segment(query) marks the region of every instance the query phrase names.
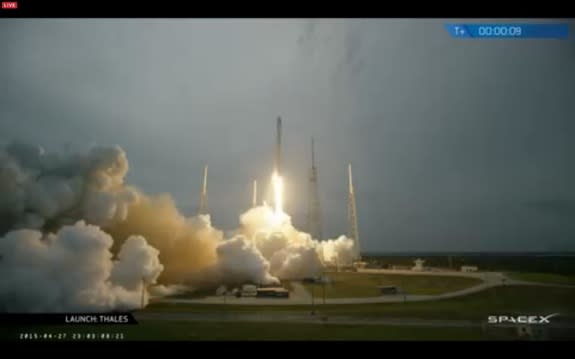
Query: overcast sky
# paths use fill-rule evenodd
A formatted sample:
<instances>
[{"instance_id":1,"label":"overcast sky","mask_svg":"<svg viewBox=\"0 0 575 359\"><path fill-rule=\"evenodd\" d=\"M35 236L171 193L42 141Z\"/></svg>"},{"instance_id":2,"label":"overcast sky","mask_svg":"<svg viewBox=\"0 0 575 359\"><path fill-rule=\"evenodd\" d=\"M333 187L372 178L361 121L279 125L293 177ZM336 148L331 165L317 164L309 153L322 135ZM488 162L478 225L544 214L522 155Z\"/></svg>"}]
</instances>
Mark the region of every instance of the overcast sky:
<instances>
[{"instance_id":1,"label":"overcast sky","mask_svg":"<svg viewBox=\"0 0 575 359\"><path fill-rule=\"evenodd\" d=\"M191 214L198 204L203 164L209 164L208 202L214 225L224 229L237 227L238 217L250 204L252 179L258 179L261 187L267 186L272 170L275 118L282 115L287 209L300 229L305 229L310 137L315 136L325 234L331 237L347 232L347 161L353 164L362 247L367 251L441 250L575 250L575 45L573 35L567 40L464 40L450 38L442 20L365 20L137 19L43 20L1 19L0 24L0 140L40 144L48 149L83 148L92 144L117 144L126 150L130 164L129 182L150 193L170 192L184 211Z\"/></svg>"}]
</instances>

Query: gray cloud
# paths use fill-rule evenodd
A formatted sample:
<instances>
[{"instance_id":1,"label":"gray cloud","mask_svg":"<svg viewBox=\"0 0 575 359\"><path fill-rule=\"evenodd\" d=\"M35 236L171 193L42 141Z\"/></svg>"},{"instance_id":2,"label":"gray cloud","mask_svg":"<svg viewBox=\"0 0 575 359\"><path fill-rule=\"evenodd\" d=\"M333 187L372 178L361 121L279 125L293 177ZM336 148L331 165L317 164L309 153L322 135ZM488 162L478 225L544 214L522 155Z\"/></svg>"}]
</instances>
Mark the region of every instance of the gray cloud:
<instances>
[{"instance_id":1,"label":"gray cloud","mask_svg":"<svg viewBox=\"0 0 575 359\"><path fill-rule=\"evenodd\" d=\"M565 216L571 219L575 216L575 200L571 199L546 199L542 200L531 201L524 204L533 209L538 211L556 216Z\"/></svg>"}]
</instances>

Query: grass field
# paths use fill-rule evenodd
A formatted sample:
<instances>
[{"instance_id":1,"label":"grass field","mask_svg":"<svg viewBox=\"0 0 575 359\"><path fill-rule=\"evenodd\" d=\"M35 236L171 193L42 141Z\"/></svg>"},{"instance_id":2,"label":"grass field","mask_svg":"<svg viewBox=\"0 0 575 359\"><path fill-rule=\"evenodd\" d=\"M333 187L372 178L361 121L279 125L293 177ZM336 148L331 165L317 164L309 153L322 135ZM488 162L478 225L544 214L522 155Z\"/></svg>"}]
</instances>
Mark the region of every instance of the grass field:
<instances>
[{"instance_id":1,"label":"grass field","mask_svg":"<svg viewBox=\"0 0 575 359\"><path fill-rule=\"evenodd\" d=\"M136 325L112 326L58 326L29 328L0 328L0 338L5 339L18 339L21 333L35 333L39 335L46 333L59 334L62 338L65 332L66 337L59 340L107 340L101 334L110 334L112 339L107 341L136 340L472 340L513 338L513 332L508 329L500 329L496 332L485 333L479 328L439 328L417 327L343 325L327 324L261 323L231 323L170 321L148 320ZM85 334L89 334L97 339L88 339Z\"/></svg>"},{"instance_id":2,"label":"grass field","mask_svg":"<svg viewBox=\"0 0 575 359\"><path fill-rule=\"evenodd\" d=\"M368 273L341 272L339 273L332 273L329 275L333 282L325 285L325 294L326 298L345 298L368 297L380 296L377 286L388 285L392 285L400 287L406 294L419 295L433 295L456 291L471 287L482 283L480 279L466 277L446 276L416 275L386 274ZM323 289L321 285L308 284L304 284L309 293L314 291L314 295L319 297L323 296Z\"/></svg>"},{"instance_id":3,"label":"grass field","mask_svg":"<svg viewBox=\"0 0 575 359\"><path fill-rule=\"evenodd\" d=\"M338 305L328 304L322 305L318 301L314 309L327 315L346 315L395 318L441 319L452 319L481 320L486 319L488 315L501 314L522 314L561 313L562 317L575 317L575 289L571 288L524 286L502 286L461 297L433 301L398 303L356 304ZM307 312L311 311L311 306L261 306L239 305L195 304L175 304L158 302L148 306L145 311L200 312L220 312L224 313L237 312Z\"/></svg>"},{"instance_id":4,"label":"grass field","mask_svg":"<svg viewBox=\"0 0 575 359\"><path fill-rule=\"evenodd\" d=\"M518 272L511 272L505 274L509 277L516 280L521 280L534 282L554 284L575 285L575 275L565 275L549 273L540 273Z\"/></svg>"}]
</instances>

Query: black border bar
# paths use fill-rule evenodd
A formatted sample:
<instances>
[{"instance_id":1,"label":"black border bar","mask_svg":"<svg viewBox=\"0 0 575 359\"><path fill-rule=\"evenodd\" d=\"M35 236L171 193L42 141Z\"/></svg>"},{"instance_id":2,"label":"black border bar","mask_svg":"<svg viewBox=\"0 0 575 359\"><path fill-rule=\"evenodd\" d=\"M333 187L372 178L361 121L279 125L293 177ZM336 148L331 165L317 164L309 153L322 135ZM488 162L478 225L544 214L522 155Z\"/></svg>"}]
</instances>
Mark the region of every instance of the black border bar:
<instances>
[{"instance_id":1,"label":"black border bar","mask_svg":"<svg viewBox=\"0 0 575 359\"><path fill-rule=\"evenodd\" d=\"M17 0L18 9L0 9L0 18L203 18L313 18L317 17L336 18L376 18L380 17L391 18L568 18L575 17L575 12L567 2L556 4L547 1L543 4L536 2L486 2L482 1L470 2L453 1L447 2L368 1L364 2L353 1L336 1L324 2L272 0L255 2L219 1L205 1L145 0L135 1L103 0L98 1L82 0Z\"/></svg>"}]
</instances>

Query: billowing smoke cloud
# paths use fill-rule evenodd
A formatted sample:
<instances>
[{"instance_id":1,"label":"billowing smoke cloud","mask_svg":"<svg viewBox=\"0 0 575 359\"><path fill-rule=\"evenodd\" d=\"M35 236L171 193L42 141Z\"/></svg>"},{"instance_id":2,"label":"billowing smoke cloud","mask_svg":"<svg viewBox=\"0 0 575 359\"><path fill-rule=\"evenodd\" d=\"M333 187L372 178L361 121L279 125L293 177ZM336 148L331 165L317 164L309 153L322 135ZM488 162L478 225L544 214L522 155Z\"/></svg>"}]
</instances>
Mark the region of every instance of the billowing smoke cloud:
<instances>
[{"instance_id":1,"label":"billowing smoke cloud","mask_svg":"<svg viewBox=\"0 0 575 359\"><path fill-rule=\"evenodd\" d=\"M319 275L321 270L323 267L315 247L303 247L291 246L274 253L271 259L271 271L280 278L291 279L299 279L307 277L311 277Z\"/></svg>"},{"instance_id":2,"label":"billowing smoke cloud","mask_svg":"<svg viewBox=\"0 0 575 359\"><path fill-rule=\"evenodd\" d=\"M194 288L213 287L223 283L236 283L244 281L265 284L277 283L277 279L296 279L320 274L322 264L333 265L345 265L351 263L351 249L354 242L342 236L338 239L319 242L312 239L309 234L297 230L291 223L291 218L283 212L279 218L269 206L263 206L252 208L240 216L240 228L226 240L222 231L214 228L209 215L199 215L188 219L179 212L172 198L167 195L150 197L138 192L137 200L130 205L126 218L122 221L116 221L114 225L105 228L119 241L132 235L141 235L160 251L159 258L166 268L159 279L163 284L184 283Z\"/></svg>"},{"instance_id":3,"label":"billowing smoke cloud","mask_svg":"<svg viewBox=\"0 0 575 359\"><path fill-rule=\"evenodd\" d=\"M224 240L222 231L215 229L211 224L210 215L202 215L191 218L187 218L179 212L172 198L167 195L162 195L155 197L148 197L139 193L139 201L130 206L126 219L105 229L120 243L126 238L133 235L140 235L147 239L149 243L160 251L159 259L166 267L159 280L163 284L185 283L194 285L195 274L199 271L214 265L217 261L216 246ZM206 279L199 277L202 281Z\"/></svg>"},{"instance_id":4,"label":"billowing smoke cloud","mask_svg":"<svg viewBox=\"0 0 575 359\"><path fill-rule=\"evenodd\" d=\"M112 269L110 280L114 283L121 285L125 288L131 290L135 290L139 288L138 282L142 281L149 283L154 283L163 269L163 265L161 265L158 257L159 251L154 248L149 246L144 238L140 236L131 236L123 243L117 256L119 260Z\"/></svg>"},{"instance_id":5,"label":"billowing smoke cloud","mask_svg":"<svg viewBox=\"0 0 575 359\"><path fill-rule=\"evenodd\" d=\"M96 225L103 226L126 219L128 206L136 202L138 198L135 189L123 185L123 181L129 167L124 151L118 147L97 147L84 154L70 154L48 153L41 147L15 143L0 149L0 233L17 228L24 228L44 230L54 230L65 224L72 224L81 219Z\"/></svg>"},{"instance_id":6,"label":"billowing smoke cloud","mask_svg":"<svg viewBox=\"0 0 575 359\"><path fill-rule=\"evenodd\" d=\"M353 241L343 236L335 240L319 241L312 239L308 233L300 232L292 225L290 217L284 213L276 215L270 206L260 206L249 210L240 217L240 227L239 232L248 238L252 239L262 256L270 262L270 273L281 279L298 279L319 275L324 265L351 265Z\"/></svg>"},{"instance_id":7,"label":"billowing smoke cloud","mask_svg":"<svg viewBox=\"0 0 575 359\"><path fill-rule=\"evenodd\" d=\"M340 236L340 237L334 240L330 239L325 241L320 242L320 255L324 264L331 266L342 266L347 265L352 262L353 258L353 241L344 236Z\"/></svg>"},{"instance_id":8,"label":"billowing smoke cloud","mask_svg":"<svg viewBox=\"0 0 575 359\"><path fill-rule=\"evenodd\" d=\"M197 257L205 258L210 251L195 243L186 243L185 239L191 235L200 242L203 236L216 237L210 233L209 218L188 221L180 215L168 197L149 198L123 183L128 170L128 162L124 151L118 147L96 147L84 153L48 153L41 147L22 144L11 144L0 149L0 235L4 235L0 244L0 265L4 274L0 279L0 308L9 311L20 310L44 311L57 310L87 310L102 311L111 309L140 307L142 285L156 282L164 268L162 255L170 259L172 254L186 249L184 244L195 249L183 253L196 253ZM191 267L190 263L201 263L201 260L184 261L192 258L182 255L169 262ZM168 240L177 231L181 232L176 244ZM174 273L175 264L167 274ZM119 261L112 262L114 254Z\"/></svg>"},{"instance_id":9,"label":"billowing smoke cloud","mask_svg":"<svg viewBox=\"0 0 575 359\"><path fill-rule=\"evenodd\" d=\"M240 235L219 244L217 248L218 262L218 266L223 278L232 281L249 281L261 284L279 284L279 280L269 274L269 263L257 249L254 243Z\"/></svg>"},{"instance_id":10,"label":"billowing smoke cloud","mask_svg":"<svg viewBox=\"0 0 575 359\"><path fill-rule=\"evenodd\" d=\"M212 228L209 216L186 218L179 213L172 198L167 195L150 197L123 183L129 167L125 152L118 146L94 148L85 153L51 153L38 146L22 144L12 144L0 149L0 234L19 228L37 229L43 232L52 232L67 224L72 224L80 220L100 227L115 239L113 251L117 252L121 244L130 236L140 235L160 251L160 262L167 263L160 279L164 282L181 282L189 273L214 264L216 260L215 247L223 238L222 232Z\"/></svg>"},{"instance_id":11,"label":"billowing smoke cloud","mask_svg":"<svg viewBox=\"0 0 575 359\"><path fill-rule=\"evenodd\" d=\"M0 271L2 275L0 282L0 307L1 311L20 312L57 312L108 311L114 309L134 309L140 307L142 285L153 284L164 267L158 262L158 251L148 245L142 237L130 237L121 247L118 260L113 260L111 250L113 239L97 227L79 222L74 225L62 227L57 233L45 235L36 230L26 229L11 231L0 239Z\"/></svg>"},{"instance_id":12,"label":"billowing smoke cloud","mask_svg":"<svg viewBox=\"0 0 575 359\"><path fill-rule=\"evenodd\" d=\"M24 310L39 311L62 310L103 310L140 307L142 284L154 295L167 295L181 292L188 288L214 288L222 284L240 284L244 282L263 284L277 284L280 279L296 279L318 275L323 265L350 264L353 242L345 237L321 242L294 228L288 215L282 212L279 216L268 206L252 208L240 216L240 227L226 240L223 232L213 227L209 215L200 215L190 218L181 215L170 195L148 196L125 184L124 178L128 170L128 160L120 147L98 147L82 154L66 154L48 153L40 147L20 144L13 144L0 149L0 236L0 266L4 275L0 278L0 310Z\"/></svg>"}]
</instances>

